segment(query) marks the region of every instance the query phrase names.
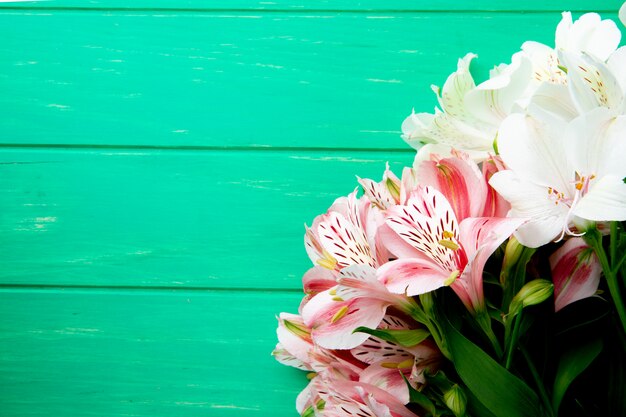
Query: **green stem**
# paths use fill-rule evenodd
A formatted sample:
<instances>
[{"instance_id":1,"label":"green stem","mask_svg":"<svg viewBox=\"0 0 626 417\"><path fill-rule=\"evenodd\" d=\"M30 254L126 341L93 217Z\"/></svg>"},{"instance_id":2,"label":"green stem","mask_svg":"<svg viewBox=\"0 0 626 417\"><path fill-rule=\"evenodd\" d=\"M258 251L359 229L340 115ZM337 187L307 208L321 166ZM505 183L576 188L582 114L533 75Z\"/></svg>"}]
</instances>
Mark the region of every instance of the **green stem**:
<instances>
[{"instance_id":1,"label":"green stem","mask_svg":"<svg viewBox=\"0 0 626 417\"><path fill-rule=\"evenodd\" d=\"M585 239L589 245L593 248L598 258L603 270L609 289L610 294L612 298L620 320L624 332L626 332L626 311L615 272L611 267L605 251L602 245L602 238L600 234L596 229L592 231L588 231L585 235ZM612 236L612 241L615 240Z\"/></svg>"},{"instance_id":2,"label":"green stem","mask_svg":"<svg viewBox=\"0 0 626 417\"><path fill-rule=\"evenodd\" d=\"M614 262L616 258L617 247L619 235L618 234L618 224L615 220L610 223L610 259ZM612 265L613 267L616 265Z\"/></svg>"},{"instance_id":3,"label":"green stem","mask_svg":"<svg viewBox=\"0 0 626 417\"><path fill-rule=\"evenodd\" d=\"M542 401L545 407L548 416L553 417L554 414L550 400L539 374L529 354L525 348L520 345L519 348L523 355L528 365L530 371L537 387Z\"/></svg>"},{"instance_id":4,"label":"green stem","mask_svg":"<svg viewBox=\"0 0 626 417\"><path fill-rule=\"evenodd\" d=\"M512 333L508 343L507 350L505 366L507 370L510 369L511 364L513 357L513 352L519 336L519 331L522 315L522 311L516 316L514 318L515 321Z\"/></svg>"},{"instance_id":5,"label":"green stem","mask_svg":"<svg viewBox=\"0 0 626 417\"><path fill-rule=\"evenodd\" d=\"M424 311L422 308L417 305L413 305L408 311L409 315L418 322L422 324L427 328L440 350L446 358L451 359L452 357L447 348L446 342L442 335L443 333L436 320L432 320Z\"/></svg>"},{"instance_id":6,"label":"green stem","mask_svg":"<svg viewBox=\"0 0 626 417\"><path fill-rule=\"evenodd\" d=\"M491 326L491 319L488 313L485 309L476 311L475 318L480 327L490 342L498 358L501 359L503 355L503 351L497 338Z\"/></svg>"}]
</instances>

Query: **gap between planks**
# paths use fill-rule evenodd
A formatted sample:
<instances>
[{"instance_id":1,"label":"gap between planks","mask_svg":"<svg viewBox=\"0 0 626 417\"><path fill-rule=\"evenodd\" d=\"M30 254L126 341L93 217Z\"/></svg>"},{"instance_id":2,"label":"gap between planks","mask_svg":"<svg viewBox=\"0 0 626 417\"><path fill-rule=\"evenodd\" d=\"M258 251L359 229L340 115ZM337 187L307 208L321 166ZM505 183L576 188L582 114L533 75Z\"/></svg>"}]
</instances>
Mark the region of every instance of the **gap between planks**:
<instances>
[{"instance_id":1,"label":"gap between planks","mask_svg":"<svg viewBox=\"0 0 626 417\"><path fill-rule=\"evenodd\" d=\"M414 153L417 151L406 144L406 148L362 148L340 147L297 147L279 146L275 147L271 146L212 146L190 145L179 146L171 145L118 145L96 144L92 145L88 144L0 144L0 150L13 150L24 149L47 150L55 149L76 150L118 150L122 151L129 150L135 150L139 151L146 150L173 151L220 151L224 152L237 151L252 151L281 152L334 152L338 153L355 152L378 152L401 153Z\"/></svg>"},{"instance_id":2,"label":"gap between planks","mask_svg":"<svg viewBox=\"0 0 626 417\"><path fill-rule=\"evenodd\" d=\"M49 284L0 284L0 292L11 291L16 291L63 292L91 292L95 291L112 292L168 292L181 294L188 293L226 293L230 292L237 293L283 293L287 294L291 293L303 294L302 289L296 288L232 288L212 287L190 286L185 287L175 286L147 286L133 285L129 286L117 285L101 285Z\"/></svg>"},{"instance_id":3,"label":"gap between planks","mask_svg":"<svg viewBox=\"0 0 626 417\"><path fill-rule=\"evenodd\" d=\"M278 9L244 8L223 9L219 8L166 8L118 7L67 7L59 6L37 7L0 6L0 11L37 12L51 12L55 11L70 12L134 12L177 13L210 13L214 14L235 13L257 13L307 15L314 13L327 14L331 13L352 14L467 14L480 14L484 13L505 14L538 14L561 13L562 9L527 10L505 9L459 9L449 10L415 9L404 10L394 9ZM598 9L578 10L574 11L581 14L590 12L601 13L612 13L617 11L613 9Z\"/></svg>"}]
</instances>

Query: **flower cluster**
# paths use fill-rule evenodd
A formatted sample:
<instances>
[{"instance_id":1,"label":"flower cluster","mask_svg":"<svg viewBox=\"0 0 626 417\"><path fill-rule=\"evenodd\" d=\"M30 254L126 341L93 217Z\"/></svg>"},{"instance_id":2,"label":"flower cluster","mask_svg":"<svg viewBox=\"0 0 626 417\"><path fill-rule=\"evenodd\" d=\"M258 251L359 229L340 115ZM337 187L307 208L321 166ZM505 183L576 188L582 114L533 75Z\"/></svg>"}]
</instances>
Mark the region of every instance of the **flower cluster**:
<instances>
[{"instance_id":1,"label":"flower cluster","mask_svg":"<svg viewBox=\"0 0 626 417\"><path fill-rule=\"evenodd\" d=\"M467 415L486 416L557 415L573 372L551 348L542 356L532 348L531 335L542 335L545 343L571 346L561 336L590 322L617 324L617 335L626 336L626 311L622 300L626 235L620 222L626 220L626 164L621 160L626 154L626 47L617 48L622 37L615 23L588 12L573 23L571 13L565 13L557 28L554 48L535 42L525 42L509 63L495 67L487 81L476 85L468 67L475 55L467 54L441 88L433 87L441 108L432 113L413 113L402 123L403 138L418 150L414 164L398 177L387 168L381 182L359 178L360 190L338 199L305 230L305 248L314 266L302 277L305 295L297 314L280 313L275 356L280 362L309 372L310 383L297 399L297 411L303 416L368 416ZM612 304L597 317L576 315L590 307L580 303L597 294L601 285L608 287ZM613 343L592 332L571 354L595 360L601 350L597 344ZM555 362L543 371L555 383L546 390L533 362L539 354L542 363Z\"/></svg>"}]
</instances>

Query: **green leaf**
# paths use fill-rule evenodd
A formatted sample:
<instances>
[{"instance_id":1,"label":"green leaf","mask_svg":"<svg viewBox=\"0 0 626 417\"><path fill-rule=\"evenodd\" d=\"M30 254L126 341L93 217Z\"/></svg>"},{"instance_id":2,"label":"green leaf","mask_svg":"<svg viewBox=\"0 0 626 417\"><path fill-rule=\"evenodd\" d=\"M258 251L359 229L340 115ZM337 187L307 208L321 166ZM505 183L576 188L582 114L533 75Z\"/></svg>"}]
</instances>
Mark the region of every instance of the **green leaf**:
<instances>
[{"instance_id":1,"label":"green leaf","mask_svg":"<svg viewBox=\"0 0 626 417\"><path fill-rule=\"evenodd\" d=\"M538 406L539 402L536 393L532 390L521 380L512 374L499 364L476 345L466 338L456 329L448 324L446 330L450 351L454 365L460 377L476 398L496 417L534 417L542 415Z\"/></svg>"},{"instance_id":2,"label":"green leaf","mask_svg":"<svg viewBox=\"0 0 626 417\"><path fill-rule=\"evenodd\" d=\"M586 340L583 344L572 347L561 356L555 379L552 400L553 408L557 414L561 402L568 388L575 378L583 372L593 361L597 357L601 351L603 346L601 339Z\"/></svg>"},{"instance_id":3,"label":"green leaf","mask_svg":"<svg viewBox=\"0 0 626 417\"><path fill-rule=\"evenodd\" d=\"M466 393L468 398L468 411L471 416L476 417L495 417L493 413L482 404L469 389Z\"/></svg>"},{"instance_id":4,"label":"green leaf","mask_svg":"<svg viewBox=\"0 0 626 417\"><path fill-rule=\"evenodd\" d=\"M411 347L420 343L430 336L430 334L427 330L421 329L405 330L383 329L370 329L366 327L359 327L353 331L356 332L363 332L377 337L386 341L395 343L405 347Z\"/></svg>"}]
</instances>

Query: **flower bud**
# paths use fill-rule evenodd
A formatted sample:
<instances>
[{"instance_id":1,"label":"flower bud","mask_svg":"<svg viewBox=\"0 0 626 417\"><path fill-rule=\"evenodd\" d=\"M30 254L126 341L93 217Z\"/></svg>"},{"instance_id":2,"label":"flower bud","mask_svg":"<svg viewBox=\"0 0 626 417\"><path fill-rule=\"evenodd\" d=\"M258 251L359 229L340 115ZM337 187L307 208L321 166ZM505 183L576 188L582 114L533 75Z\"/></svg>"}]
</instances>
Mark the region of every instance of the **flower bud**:
<instances>
[{"instance_id":1,"label":"flower bud","mask_svg":"<svg viewBox=\"0 0 626 417\"><path fill-rule=\"evenodd\" d=\"M500 276L500 280L502 284L503 284L510 271L516 264L519 260L525 247L513 236L511 236L508 241L506 246L501 275Z\"/></svg>"},{"instance_id":2,"label":"flower bud","mask_svg":"<svg viewBox=\"0 0 626 417\"><path fill-rule=\"evenodd\" d=\"M448 408L453 412L456 417L461 417L465 415L466 406L467 400L466 396L461 387L456 384L443 394L443 399Z\"/></svg>"},{"instance_id":3,"label":"flower bud","mask_svg":"<svg viewBox=\"0 0 626 417\"><path fill-rule=\"evenodd\" d=\"M425 313L429 316L433 315L432 314L433 309L434 305L434 300L432 292L426 292L428 293L421 294L419 295L419 299L422 307Z\"/></svg>"},{"instance_id":4,"label":"flower bud","mask_svg":"<svg viewBox=\"0 0 626 417\"><path fill-rule=\"evenodd\" d=\"M536 279L525 284L521 289L514 297L510 304L509 311L510 314L517 314L522 308L539 304L551 296L553 292L554 286L552 282L542 279Z\"/></svg>"}]
</instances>

